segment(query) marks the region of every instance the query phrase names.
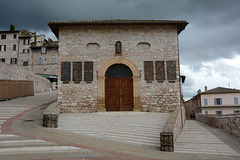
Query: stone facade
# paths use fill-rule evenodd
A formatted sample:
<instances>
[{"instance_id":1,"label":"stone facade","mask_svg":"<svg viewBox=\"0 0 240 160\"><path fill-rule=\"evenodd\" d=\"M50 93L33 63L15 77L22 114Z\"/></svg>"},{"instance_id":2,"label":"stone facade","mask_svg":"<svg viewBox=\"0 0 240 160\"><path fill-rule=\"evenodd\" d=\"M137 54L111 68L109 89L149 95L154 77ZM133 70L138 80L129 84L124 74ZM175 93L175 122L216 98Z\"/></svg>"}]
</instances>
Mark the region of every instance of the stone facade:
<instances>
[{"instance_id":1,"label":"stone facade","mask_svg":"<svg viewBox=\"0 0 240 160\"><path fill-rule=\"evenodd\" d=\"M30 66L31 62L31 55L30 45L33 41L33 36L34 34L25 30L22 30L18 31L0 31L1 38L0 40L0 44L1 46L5 46L6 49L4 50L1 49L0 54L0 59L5 62L5 63L13 65L18 66L27 70L31 70ZM7 37L4 39L1 37L5 35Z\"/></svg>"},{"instance_id":2,"label":"stone facade","mask_svg":"<svg viewBox=\"0 0 240 160\"><path fill-rule=\"evenodd\" d=\"M6 63L8 64L17 65L18 63L19 55L19 51L18 47L20 43L19 42L20 31L9 31L3 32L5 31L0 31L0 57L1 61ZM14 44L17 47L15 48L14 49ZM15 59L14 61L12 60Z\"/></svg>"},{"instance_id":3,"label":"stone facade","mask_svg":"<svg viewBox=\"0 0 240 160\"><path fill-rule=\"evenodd\" d=\"M14 65L32 72L39 74L46 74L51 81L57 81L57 65L58 53L57 55L58 49L58 42L52 41L50 38L47 42L44 35L36 35L36 33L32 33L25 30L21 30L19 31L0 31L0 60L8 64ZM45 47L46 48L44 53L41 52L43 47ZM49 78L49 75L54 75L54 78ZM42 62L40 63L38 58L42 58Z\"/></svg>"},{"instance_id":4,"label":"stone facade","mask_svg":"<svg viewBox=\"0 0 240 160\"><path fill-rule=\"evenodd\" d=\"M35 73L49 75L57 75L57 71L58 49L58 42L48 41L46 41L39 44L33 44L31 45L32 57L32 71Z\"/></svg>"},{"instance_id":5,"label":"stone facade","mask_svg":"<svg viewBox=\"0 0 240 160\"><path fill-rule=\"evenodd\" d=\"M181 21L181 25L184 24L184 27L179 31L179 24L171 23L167 23L152 24L147 22L140 24L127 24L122 21L115 24L111 24L107 22L104 24L91 24L84 25L64 23L61 25L57 25L63 22L50 22L49 25L59 40L59 44L58 75L63 74L61 70L61 62L70 62L71 66L70 81L65 83L59 78L58 85L59 89L58 96L58 100L62 107L60 112L90 112L105 111L105 74L107 69L114 64L123 64L129 67L133 74L133 95L134 111L167 112L172 112L178 106L180 106L181 97L180 84L178 40L178 35L187 25L187 21ZM83 80L85 72L82 75L82 81L75 83L72 78L73 76L73 62L85 62L88 61L93 62L93 79L90 83ZM160 81L156 80L156 71L155 67L156 61L163 61L165 68L163 71L164 79ZM152 61L153 80L150 81L146 80L146 72L144 65L144 61ZM169 72L167 63L172 60L175 65L173 68L176 78L172 80L167 76ZM115 42L121 41L122 46L120 56L115 53Z\"/></svg>"}]
</instances>

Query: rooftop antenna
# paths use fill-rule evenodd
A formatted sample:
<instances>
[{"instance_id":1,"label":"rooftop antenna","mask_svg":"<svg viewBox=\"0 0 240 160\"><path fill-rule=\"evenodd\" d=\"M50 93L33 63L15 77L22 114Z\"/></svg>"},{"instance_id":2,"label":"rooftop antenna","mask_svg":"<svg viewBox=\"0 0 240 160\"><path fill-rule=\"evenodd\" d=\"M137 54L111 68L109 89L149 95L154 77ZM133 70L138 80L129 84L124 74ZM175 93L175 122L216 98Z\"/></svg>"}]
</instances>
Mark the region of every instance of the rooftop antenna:
<instances>
[{"instance_id":1,"label":"rooftop antenna","mask_svg":"<svg viewBox=\"0 0 240 160\"><path fill-rule=\"evenodd\" d=\"M230 89L230 82L228 82L228 85Z\"/></svg>"}]
</instances>

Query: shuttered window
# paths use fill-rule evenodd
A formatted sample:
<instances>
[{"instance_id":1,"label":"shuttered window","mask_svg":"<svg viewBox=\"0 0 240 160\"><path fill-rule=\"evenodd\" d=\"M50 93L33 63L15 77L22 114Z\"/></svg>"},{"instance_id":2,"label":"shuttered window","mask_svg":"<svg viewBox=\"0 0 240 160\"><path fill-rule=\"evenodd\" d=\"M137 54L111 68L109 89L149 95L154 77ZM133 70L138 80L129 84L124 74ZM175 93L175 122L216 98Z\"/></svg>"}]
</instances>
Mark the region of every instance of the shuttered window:
<instances>
[{"instance_id":1,"label":"shuttered window","mask_svg":"<svg viewBox=\"0 0 240 160\"><path fill-rule=\"evenodd\" d=\"M17 58L11 58L11 62L9 63L13 64L17 64Z\"/></svg>"},{"instance_id":2,"label":"shuttered window","mask_svg":"<svg viewBox=\"0 0 240 160\"><path fill-rule=\"evenodd\" d=\"M43 59L44 58L40 57L38 59L38 64L43 64Z\"/></svg>"},{"instance_id":3,"label":"shuttered window","mask_svg":"<svg viewBox=\"0 0 240 160\"><path fill-rule=\"evenodd\" d=\"M51 63L55 63L55 56L54 56L52 57L51 58Z\"/></svg>"},{"instance_id":4,"label":"shuttered window","mask_svg":"<svg viewBox=\"0 0 240 160\"><path fill-rule=\"evenodd\" d=\"M240 104L238 102L238 97L234 97L234 104L236 105Z\"/></svg>"},{"instance_id":5,"label":"shuttered window","mask_svg":"<svg viewBox=\"0 0 240 160\"><path fill-rule=\"evenodd\" d=\"M6 45L0 45L0 51L6 51Z\"/></svg>"},{"instance_id":6,"label":"shuttered window","mask_svg":"<svg viewBox=\"0 0 240 160\"><path fill-rule=\"evenodd\" d=\"M29 49L23 49L23 53L29 53Z\"/></svg>"},{"instance_id":7,"label":"shuttered window","mask_svg":"<svg viewBox=\"0 0 240 160\"><path fill-rule=\"evenodd\" d=\"M23 45L29 45L29 39L24 39L23 41Z\"/></svg>"},{"instance_id":8,"label":"shuttered window","mask_svg":"<svg viewBox=\"0 0 240 160\"><path fill-rule=\"evenodd\" d=\"M5 62L5 58L0 58L0 62Z\"/></svg>"},{"instance_id":9,"label":"shuttered window","mask_svg":"<svg viewBox=\"0 0 240 160\"><path fill-rule=\"evenodd\" d=\"M63 83L68 83L70 81L71 69L71 62L61 62L61 81L63 81Z\"/></svg>"},{"instance_id":10,"label":"shuttered window","mask_svg":"<svg viewBox=\"0 0 240 160\"><path fill-rule=\"evenodd\" d=\"M84 81L88 82L86 83L91 83L93 80L93 62L87 61L89 62L84 62Z\"/></svg>"},{"instance_id":11,"label":"shuttered window","mask_svg":"<svg viewBox=\"0 0 240 160\"><path fill-rule=\"evenodd\" d=\"M176 80L176 61L167 61L167 78L169 81L173 81Z\"/></svg>"},{"instance_id":12,"label":"shuttered window","mask_svg":"<svg viewBox=\"0 0 240 160\"><path fill-rule=\"evenodd\" d=\"M16 51L16 44L14 44L13 47L13 51Z\"/></svg>"},{"instance_id":13,"label":"shuttered window","mask_svg":"<svg viewBox=\"0 0 240 160\"><path fill-rule=\"evenodd\" d=\"M28 66L28 61L23 61L23 66Z\"/></svg>"},{"instance_id":14,"label":"shuttered window","mask_svg":"<svg viewBox=\"0 0 240 160\"><path fill-rule=\"evenodd\" d=\"M156 74L156 79L159 83L163 83L163 82L165 79L165 70L164 61L156 61L155 64L156 72L155 70Z\"/></svg>"},{"instance_id":15,"label":"shuttered window","mask_svg":"<svg viewBox=\"0 0 240 160\"><path fill-rule=\"evenodd\" d=\"M147 83L151 83L154 79L153 63L153 61L144 61L144 72L145 80Z\"/></svg>"},{"instance_id":16,"label":"shuttered window","mask_svg":"<svg viewBox=\"0 0 240 160\"><path fill-rule=\"evenodd\" d=\"M1 39L6 39L6 35L1 35Z\"/></svg>"},{"instance_id":17,"label":"shuttered window","mask_svg":"<svg viewBox=\"0 0 240 160\"><path fill-rule=\"evenodd\" d=\"M222 98L214 98L214 101L215 105L222 105Z\"/></svg>"},{"instance_id":18,"label":"shuttered window","mask_svg":"<svg viewBox=\"0 0 240 160\"><path fill-rule=\"evenodd\" d=\"M73 62L73 79L74 83L80 83L81 80L82 82L82 62Z\"/></svg>"},{"instance_id":19,"label":"shuttered window","mask_svg":"<svg viewBox=\"0 0 240 160\"><path fill-rule=\"evenodd\" d=\"M204 98L204 106L208 106L208 99L206 98Z\"/></svg>"}]
</instances>

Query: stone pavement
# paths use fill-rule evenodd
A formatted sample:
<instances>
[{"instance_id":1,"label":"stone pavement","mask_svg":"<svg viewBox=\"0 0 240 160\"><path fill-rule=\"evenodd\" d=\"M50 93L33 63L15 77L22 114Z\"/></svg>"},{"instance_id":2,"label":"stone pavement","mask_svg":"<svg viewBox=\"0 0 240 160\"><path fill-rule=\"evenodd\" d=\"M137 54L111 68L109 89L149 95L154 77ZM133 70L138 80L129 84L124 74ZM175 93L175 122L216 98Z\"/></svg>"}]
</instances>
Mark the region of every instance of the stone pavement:
<instances>
[{"instance_id":1,"label":"stone pavement","mask_svg":"<svg viewBox=\"0 0 240 160\"><path fill-rule=\"evenodd\" d=\"M183 129L176 141L175 146L175 152L188 153L210 154L221 155L229 155L240 156L240 138L235 137L228 134L223 131L219 130L201 122L194 120L187 120ZM238 146L239 144L239 147L235 147Z\"/></svg>"},{"instance_id":2,"label":"stone pavement","mask_svg":"<svg viewBox=\"0 0 240 160\"><path fill-rule=\"evenodd\" d=\"M50 157L57 158L62 157L61 153L65 153L79 155L82 157L83 154L91 154L91 151L75 147L62 145L55 143L37 139L29 138L28 137L11 134L2 133L1 124L5 125L7 120L15 119L15 117L25 111L35 107L43 105L42 107L45 108L48 104L48 103L56 100L56 92L40 93L30 97L14 99L13 100L5 101L0 102L0 160L7 159L5 160L14 159L30 159L34 159ZM24 123L30 122L34 119L26 119Z\"/></svg>"},{"instance_id":3,"label":"stone pavement","mask_svg":"<svg viewBox=\"0 0 240 160\"><path fill-rule=\"evenodd\" d=\"M2 132L3 138L0 138L1 143L0 148L0 160L5 159L71 159L82 159L86 160L95 159L113 160L126 159L130 160L145 159L157 159L180 160L191 160L214 159L223 160L225 159L240 160L239 150L240 146L239 138L234 138L226 133L205 125L199 123L200 127L206 128L205 132L209 131L224 143L216 143L213 145L226 144L222 147L230 154L215 152L213 155L208 152L194 152L181 148L181 146L188 146L180 143L185 143L177 140L176 147L176 152L172 153L162 152L155 145L157 144L150 145L144 141L139 140L139 135L143 136L147 139L149 133L155 136L157 135L157 131L155 132L154 128L161 130L162 126L152 121L156 118L153 113L153 118L149 117L150 120L142 119L141 123L145 124L146 130L145 128L141 130L137 123L138 118L133 111L132 118L121 115L116 112L114 113L103 113L91 114L94 115L102 115L107 119L94 119L97 117L91 116L84 122L82 118L87 115L82 114L82 117L74 116L74 114L68 114L69 120L71 117L80 118L82 122L78 123L85 123L86 128L76 127L78 130L72 130L74 125L77 126L76 120L69 124L59 123L60 127L66 124L66 126L59 129L47 128L41 127L42 123L43 109L47 107L52 101L56 99L56 93L52 92L50 93L38 94L33 97L29 97L8 101L0 102L0 106L2 115ZM188 125L188 121L182 133L187 135L185 136L190 138L193 133L189 131L194 129L194 125ZM206 144L206 148L209 149L209 143L204 142L205 136L198 136L200 139L196 141L196 137L191 139L193 144L197 144L202 141ZM128 123L129 124L136 127L126 128ZM151 125L148 131L147 129L147 125ZM123 121L126 126L120 125ZM138 113L144 115L149 113ZM93 122L93 124L89 124L89 122ZM179 140L181 140L181 136L180 134ZM197 134L195 129L194 134ZM99 123L100 127L96 125ZM152 128L153 133L150 132ZM117 136L118 139L114 140ZM154 127L155 123L157 127ZM126 141L130 139L132 141Z\"/></svg>"}]
</instances>

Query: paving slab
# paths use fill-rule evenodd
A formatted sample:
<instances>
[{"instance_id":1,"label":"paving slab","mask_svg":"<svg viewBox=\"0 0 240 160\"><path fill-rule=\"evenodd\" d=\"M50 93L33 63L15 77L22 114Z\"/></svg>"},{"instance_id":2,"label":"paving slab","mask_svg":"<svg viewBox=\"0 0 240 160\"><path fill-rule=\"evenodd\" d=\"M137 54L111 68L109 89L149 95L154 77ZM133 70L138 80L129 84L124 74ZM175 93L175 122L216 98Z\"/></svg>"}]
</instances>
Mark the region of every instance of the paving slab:
<instances>
[{"instance_id":1,"label":"paving slab","mask_svg":"<svg viewBox=\"0 0 240 160\"><path fill-rule=\"evenodd\" d=\"M73 116L68 116L70 123L59 123L67 126L58 129L48 128L42 128L43 109L47 107L52 102L51 95L56 97L56 93L45 93L34 96L18 99L12 101L0 103L0 112L2 105L3 110L12 115L2 114L5 119L0 119L2 124L1 129L5 132L0 134L0 141L19 140L36 140L41 143L43 141L52 145L38 146L34 149L30 146L11 147L15 154L5 154L0 155L0 159L14 160L19 159L29 160L32 159L82 159L86 160L95 159L102 159L106 160L111 159L127 159L131 160L144 159L189 160L195 160L212 159L223 160L227 159L238 160L240 159L239 153L240 143L238 143L238 138L235 139L227 134L211 128L200 123L197 126L193 124L186 125L182 133L184 140L179 139L179 143L176 143L176 147L180 147L179 151L171 153L167 152L161 152L156 141L158 134L162 127L162 122L160 125L156 119L153 113L148 120L142 119L145 113L138 113L134 112L124 113L126 117L120 115L116 112L110 113L98 113L102 118L95 119L99 116L89 116L86 120L80 119L88 115L84 114ZM189 144L192 140L196 140L195 145ZM27 119L35 120L30 122L23 121ZM194 135L199 136L189 136L190 131ZM200 140L205 138L208 143ZM209 131L213 134L204 134ZM15 117L7 118L15 114ZM109 116L101 116L106 114L110 114ZM146 141L151 144L146 145ZM216 142L217 138L221 141ZM215 144L219 147L214 148ZM7 105L11 107L7 109ZM80 121L83 124L79 125ZM127 118L128 116L133 118ZM152 127L158 125L158 127ZM205 130L201 128L202 126Z\"/></svg>"},{"instance_id":2,"label":"paving slab","mask_svg":"<svg viewBox=\"0 0 240 160\"><path fill-rule=\"evenodd\" d=\"M227 155L240 156L240 139L220 130L198 121L194 120L187 120L183 129L176 141L175 146L175 152L184 153L199 153L210 154L223 155ZM237 143L234 148L232 145L236 143ZM229 145L231 142L232 146Z\"/></svg>"}]
</instances>

